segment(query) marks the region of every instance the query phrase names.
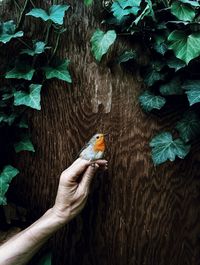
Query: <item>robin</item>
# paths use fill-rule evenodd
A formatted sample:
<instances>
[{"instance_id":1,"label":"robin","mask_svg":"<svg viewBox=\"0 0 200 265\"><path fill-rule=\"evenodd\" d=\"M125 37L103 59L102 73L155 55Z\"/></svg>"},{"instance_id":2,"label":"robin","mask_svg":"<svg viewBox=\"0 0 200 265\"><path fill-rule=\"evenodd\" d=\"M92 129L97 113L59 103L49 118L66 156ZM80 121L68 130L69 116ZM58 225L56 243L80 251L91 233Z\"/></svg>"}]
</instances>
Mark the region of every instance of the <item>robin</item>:
<instances>
[{"instance_id":1,"label":"robin","mask_svg":"<svg viewBox=\"0 0 200 265\"><path fill-rule=\"evenodd\" d=\"M91 161L101 159L103 158L105 150L105 135L101 133L96 133L83 148L80 153L79 157L80 157L87 160Z\"/></svg>"}]
</instances>

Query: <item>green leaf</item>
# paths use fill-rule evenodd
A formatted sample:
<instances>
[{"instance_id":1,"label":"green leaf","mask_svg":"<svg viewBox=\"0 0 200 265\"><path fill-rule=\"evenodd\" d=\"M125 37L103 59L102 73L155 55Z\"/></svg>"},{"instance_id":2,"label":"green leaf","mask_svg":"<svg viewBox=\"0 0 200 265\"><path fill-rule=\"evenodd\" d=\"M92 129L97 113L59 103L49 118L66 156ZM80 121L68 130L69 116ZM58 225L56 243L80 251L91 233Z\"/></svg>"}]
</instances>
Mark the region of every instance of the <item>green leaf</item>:
<instances>
[{"instance_id":1,"label":"green leaf","mask_svg":"<svg viewBox=\"0 0 200 265\"><path fill-rule=\"evenodd\" d=\"M23 151L30 151L35 152L34 146L33 145L31 141L27 135L25 135L20 141L14 144L15 152L17 153Z\"/></svg>"},{"instance_id":2,"label":"green leaf","mask_svg":"<svg viewBox=\"0 0 200 265\"><path fill-rule=\"evenodd\" d=\"M173 2L171 6L171 13L175 16L180 20L186 21L190 21L190 22L194 19L195 15L195 10L190 6L184 4L178 1L174 2Z\"/></svg>"},{"instance_id":3,"label":"green leaf","mask_svg":"<svg viewBox=\"0 0 200 265\"><path fill-rule=\"evenodd\" d=\"M121 64L122 63L126 62L132 59L136 59L137 58L137 54L136 51L127 51L123 52L120 56L117 57L116 62L117 63Z\"/></svg>"},{"instance_id":4,"label":"green leaf","mask_svg":"<svg viewBox=\"0 0 200 265\"><path fill-rule=\"evenodd\" d=\"M119 2L116 1L115 3L114 1L111 7L111 11L112 11L115 18L119 21L120 21L126 16L130 14L129 9L123 9L119 3Z\"/></svg>"},{"instance_id":5,"label":"green leaf","mask_svg":"<svg viewBox=\"0 0 200 265\"><path fill-rule=\"evenodd\" d=\"M181 59L182 60L188 64L191 60L199 56L200 54L200 33L193 33L189 35L185 35L187 34L183 31L174 30L169 36L168 39L170 43L169 44L168 48L173 50L177 58Z\"/></svg>"},{"instance_id":6,"label":"green leaf","mask_svg":"<svg viewBox=\"0 0 200 265\"><path fill-rule=\"evenodd\" d=\"M61 25L63 24L63 22L65 11L67 11L68 10L70 6L66 4L64 5L52 5L49 9L48 14L44 9L38 8L34 8L28 13L25 15L32 16L37 18L41 18L43 21L47 21L49 20L53 22L54 23Z\"/></svg>"},{"instance_id":7,"label":"green leaf","mask_svg":"<svg viewBox=\"0 0 200 265\"><path fill-rule=\"evenodd\" d=\"M14 93L14 104L15 106L24 105L34 109L40 110L41 109L40 102L41 99L40 94L42 85L38 84L31 84L29 87L29 93L22 91L18 91Z\"/></svg>"},{"instance_id":8,"label":"green leaf","mask_svg":"<svg viewBox=\"0 0 200 265\"><path fill-rule=\"evenodd\" d=\"M167 60L167 64L169 68L172 68L176 70L174 71L177 71L182 68L186 66L185 62L173 56L174 57L172 57Z\"/></svg>"},{"instance_id":9,"label":"green leaf","mask_svg":"<svg viewBox=\"0 0 200 265\"><path fill-rule=\"evenodd\" d=\"M187 97L190 105L191 106L196 103L199 103L200 101L200 80L189 80L185 82L182 87L186 90Z\"/></svg>"},{"instance_id":10,"label":"green leaf","mask_svg":"<svg viewBox=\"0 0 200 265\"><path fill-rule=\"evenodd\" d=\"M33 49L24 49L19 53L22 54L27 54L31 56L32 56L43 53L45 49L45 45L46 45L44 42L40 41L36 42L34 42L33 45Z\"/></svg>"},{"instance_id":11,"label":"green leaf","mask_svg":"<svg viewBox=\"0 0 200 265\"><path fill-rule=\"evenodd\" d=\"M116 38L116 32L113 30L108 30L106 33L98 29L94 32L94 33L90 41L91 41L92 47L92 52L94 56L97 61L100 61L103 55L106 54L109 48L114 42Z\"/></svg>"},{"instance_id":12,"label":"green leaf","mask_svg":"<svg viewBox=\"0 0 200 265\"><path fill-rule=\"evenodd\" d=\"M24 118L26 117L22 117L18 124L18 127L21 128L28 128L28 124L26 119Z\"/></svg>"},{"instance_id":13,"label":"green leaf","mask_svg":"<svg viewBox=\"0 0 200 265\"><path fill-rule=\"evenodd\" d=\"M84 4L87 6L91 5L93 2L93 0L84 0Z\"/></svg>"},{"instance_id":14,"label":"green leaf","mask_svg":"<svg viewBox=\"0 0 200 265\"><path fill-rule=\"evenodd\" d=\"M111 11L113 12L114 17L116 17L119 21L123 19L126 16L132 14L136 16L138 12L140 9L141 0L136 1L132 0L116 0L118 1L114 1L111 7Z\"/></svg>"},{"instance_id":15,"label":"green leaf","mask_svg":"<svg viewBox=\"0 0 200 265\"><path fill-rule=\"evenodd\" d=\"M190 149L190 145L186 145L180 138L173 140L171 133L167 132L164 132L159 134L152 139L150 143L150 147L152 147L152 158L155 165L158 165L163 163L167 161L167 160L174 161L176 157L177 156L182 159L189 153Z\"/></svg>"},{"instance_id":16,"label":"green leaf","mask_svg":"<svg viewBox=\"0 0 200 265\"><path fill-rule=\"evenodd\" d=\"M149 6L150 15L154 21L156 21L155 14L154 15L153 5L151 0L145 0L145 3L146 1L148 8Z\"/></svg>"},{"instance_id":17,"label":"green leaf","mask_svg":"<svg viewBox=\"0 0 200 265\"><path fill-rule=\"evenodd\" d=\"M2 95L2 100L7 100L13 97L13 93L9 94L11 93L6 93Z\"/></svg>"},{"instance_id":18,"label":"green leaf","mask_svg":"<svg viewBox=\"0 0 200 265\"><path fill-rule=\"evenodd\" d=\"M68 70L68 66L70 61L65 59L65 60L62 61L61 64L56 67L44 67L45 75L47 79L56 78L65 81L69 83L72 83L72 80L70 74Z\"/></svg>"},{"instance_id":19,"label":"green leaf","mask_svg":"<svg viewBox=\"0 0 200 265\"><path fill-rule=\"evenodd\" d=\"M164 80L165 76L166 75L160 72L164 66L164 64L163 63L159 61L154 61L156 62L152 62L150 67L148 67L147 71L144 76L144 81L147 86L149 86L149 87L154 85L157 81Z\"/></svg>"},{"instance_id":20,"label":"green leaf","mask_svg":"<svg viewBox=\"0 0 200 265\"><path fill-rule=\"evenodd\" d=\"M4 122L7 123L10 127L12 125L17 117L17 114L15 113L8 114L0 113L0 122Z\"/></svg>"},{"instance_id":21,"label":"green leaf","mask_svg":"<svg viewBox=\"0 0 200 265\"><path fill-rule=\"evenodd\" d=\"M144 81L147 86L151 86L155 84L157 81L164 80L165 74L158 72L155 70L150 71L152 72L147 73L147 75L145 77Z\"/></svg>"},{"instance_id":22,"label":"green leaf","mask_svg":"<svg viewBox=\"0 0 200 265\"><path fill-rule=\"evenodd\" d=\"M136 0L138 1L134 0L117 0L117 2L119 2L123 9L133 7L140 7L140 5L142 1L143 0Z\"/></svg>"},{"instance_id":23,"label":"green leaf","mask_svg":"<svg viewBox=\"0 0 200 265\"><path fill-rule=\"evenodd\" d=\"M0 123L3 121L4 117L4 113L0 113Z\"/></svg>"},{"instance_id":24,"label":"green leaf","mask_svg":"<svg viewBox=\"0 0 200 265\"><path fill-rule=\"evenodd\" d=\"M171 95L179 95L183 94L183 91L181 87L181 82L179 77L176 77L174 78L167 83L160 86L160 92L161 94L166 96Z\"/></svg>"},{"instance_id":25,"label":"green leaf","mask_svg":"<svg viewBox=\"0 0 200 265\"><path fill-rule=\"evenodd\" d=\"M198 1L186 0L178 0L183 3L188 4L194 7L199 7L200 5Z\"/></svg>"},{"instance_id":26,"label":"green leaf","mask_svg":"<svg viewBox=\"0 0 200 265\"><path fill-rule=\"evenodd\" d=\"M11 70L7 72L6 73L5 78L9 79L10 78L20 79L31 80L35 71L36 70L31 68L31 67L28 66L23 68L18 68L16 67Z\"/></svg>"},{"instance_id":27,"label":"green leaf","mask_svg":"<svg viewBox=\"0 0 200 265\"><path fill-rule=\"evenodd\" d=\"M159 53L163 55L167 52L168 48L166 44L164 42L159 44L155 43L153 46L153 48Z\"/></svg>"},{"instance_id":28,"label":"green leaf","mask_svg":"<svg viewBox=\"0 0 200 265\"><path fill-rule=\"evenodd\" d=\"M160 109L165 105L166 101L166 99L160 96L157 96L148 91L146 91L141 95L139 97L139 101L142 108L144 110L148 112L154 109Z\"/></svg>"},{"instance_id":29,"label":"green leaf","mask_svg":"<svg viewBox=\"0 0 200 265\"><path fill-rule=\"evenodd\" d=\"M200 120L196 113L191 111L186 113L185 113L182 119L177 123L176 128L178 130L180 137L185 141L183 142L187 142L195 138L200 134Z\"/></svg>"},{"instance_id":30,"label":"green leaf","mask_svg":"<svg viewBox=\"0 0 200 265\"><path fill-rule=\"evenodd\" d=\"M163 68L166 65L161 61L152 61L150 67L148 67L147 71L144 77L144 81L147 86L151 86L155 84L157 81L162 80L165 78L165 74L160 72Z\"/></svg>"},{"instance_id":31,"label":"green leaf","mask_svg":"<svg viewBox=\"0 0 200 265\"><path fill-rule=\"evenodd\" d=\"M18 170L10 165L6 165L0 175L0 205L6 205L7 203L7 201L5 195L9 187L9 185L12 180L19 172Z\"/></svg>"},{"instance_id":32,"label":"green leaf","mask_svg":"<svg viewBox=\"0 0 200 265\"><path fill-rule=\"evenodd\" d=\"M153 48L159 53L163 55L167 52L168 48L166 43L165 43L167 38L166 33L168 32L165 32L165 34L156 34L155 37L155 43L153 44Z\"/></svg>"},{"instance_id":33,"label":"green leaf","mask_svg":"<svg viewBox=\"0 0 200 265\"><path fill-rule=\"evenodd\" d=\"M22 37L23 35L23 31L21 31L15 32L16 28L16 26L14 22L14 21L11 20L3 23L0 23L0 42L6 43L10 41L13 38Z\"/></svg>"}]
</instances>

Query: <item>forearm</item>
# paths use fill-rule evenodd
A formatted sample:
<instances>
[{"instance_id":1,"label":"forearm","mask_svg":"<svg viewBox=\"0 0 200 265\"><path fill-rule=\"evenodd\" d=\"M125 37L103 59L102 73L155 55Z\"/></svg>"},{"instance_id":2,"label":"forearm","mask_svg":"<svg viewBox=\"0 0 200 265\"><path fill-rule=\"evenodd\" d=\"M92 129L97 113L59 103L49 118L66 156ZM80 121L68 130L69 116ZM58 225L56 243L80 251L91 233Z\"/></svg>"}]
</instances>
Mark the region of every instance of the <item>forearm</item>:
<instances>
[{"instance_id":1,"label":"forearm","mask_svg":"<svg viewBox=\"0 0 200 265\"><path fill-rule=\"evenodd\" d=\"M50 209L39 219L29 227L8 241L0 247L0 264L5 265L21 265L26 264L39 249L51 236L55 232L64 225L67 221L63 222L53 211L54 210Z\"/></svg>"}]
</instances>

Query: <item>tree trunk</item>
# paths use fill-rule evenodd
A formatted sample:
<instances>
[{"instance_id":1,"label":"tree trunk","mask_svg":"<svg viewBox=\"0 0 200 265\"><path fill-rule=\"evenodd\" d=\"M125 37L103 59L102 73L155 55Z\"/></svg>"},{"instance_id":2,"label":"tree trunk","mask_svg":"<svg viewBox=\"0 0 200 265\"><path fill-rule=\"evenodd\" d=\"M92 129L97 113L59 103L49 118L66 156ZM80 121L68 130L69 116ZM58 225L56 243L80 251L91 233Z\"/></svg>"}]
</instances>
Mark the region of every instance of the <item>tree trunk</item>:
<instances>
[{"instance_id":1,"label":"tree trunk","mask_svg":"<svg viewBox=\"0 0 200 265\"><path fill-rule=\"evenodd\" d=\"M199 150L194 150L184 161L178 160L174 163L167 163L158 167L154 167L150 155L149 141L154 134L161 130L169 130L179 117L180 113L169 114L162 118L144 114L139 106L137 97L142 90L138 74L133 75L126 72L120 67L109 68L106 62L111 58L106 57L98 64L91 55L90 42L91 35L96 28L100 26L102 6L101 1L97 1L90 7L85 7L82 0L70 0L71 10L66 16L66 24L67 30L64 34L61 41L58 54L62 58L67 58L71 60L70 69L73 79L72 85L67 85L63 82L54 80L48 81L42 90L42 111L35 111L30 113L30 122L32 126L33 143L37 146L35 154L24 152L17 156L17 166L21 169L21 173L14 182L12 190L16 195L16 200L30 210L30 216L33 220L37 218L47 209L53 205L61 172L72 163L79 151L92 135L97 132L109 133L107 141L107 152L106 157L110 163L108 172L96 176L87 205L81 214L57 233L51 242L54 265L162 265L195 265L200 264L200 245L199 236L200 232L199 169ZM120 40L110 52L110 57L126 45ZM39 31L42 23L35 23L31 18L26 18L27 24L34 23Z\"/></svg>"}]
</instances>

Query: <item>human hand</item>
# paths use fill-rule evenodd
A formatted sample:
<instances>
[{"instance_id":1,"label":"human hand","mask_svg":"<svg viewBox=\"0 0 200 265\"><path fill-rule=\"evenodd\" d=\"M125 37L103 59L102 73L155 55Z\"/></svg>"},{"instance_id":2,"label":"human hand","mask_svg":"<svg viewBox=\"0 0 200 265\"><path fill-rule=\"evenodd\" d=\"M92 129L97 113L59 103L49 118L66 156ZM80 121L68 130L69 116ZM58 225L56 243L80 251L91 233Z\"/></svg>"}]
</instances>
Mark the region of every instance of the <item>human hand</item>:
<instances>
[{"instance_id":1,"label":"human hand","mask_svg":"<svg viewBox=\"0 0 200 265\"><path fill-rule=\"evenodd\" d=\"M61 223L65 223L70 220L78 214L83 208L86 202L89 192L90 184L95 174L98 169L103 169L103 170L107 169L107 160L99 160L91 162L84 159L79 158L68 168L62 172L60 179L56 200L52 210L56 216L60 219Z\"/></svg>"}]
</instances>

